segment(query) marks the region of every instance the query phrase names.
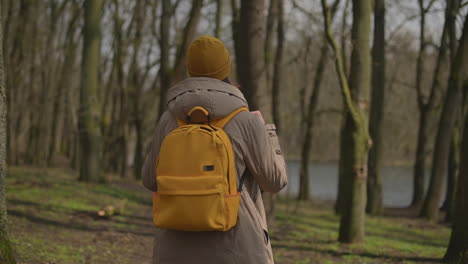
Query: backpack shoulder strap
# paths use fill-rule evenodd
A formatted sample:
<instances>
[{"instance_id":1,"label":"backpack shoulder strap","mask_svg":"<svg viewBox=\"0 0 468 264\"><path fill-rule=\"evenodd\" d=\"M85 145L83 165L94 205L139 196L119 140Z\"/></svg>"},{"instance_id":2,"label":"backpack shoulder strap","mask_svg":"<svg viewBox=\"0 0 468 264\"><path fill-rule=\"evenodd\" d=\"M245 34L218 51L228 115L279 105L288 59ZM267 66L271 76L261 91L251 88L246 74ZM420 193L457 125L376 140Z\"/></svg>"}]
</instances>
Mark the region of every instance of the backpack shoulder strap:
<instances>
[{"instance_id":1,"label":"backpack shoulder strap","mask_svg":"<svg viewBox=\"0 0 468 264\"><path fill-rule=\"evenodd\" d=\"M225 117L218 120L213 121L212 124L212 125L220 128L224 128L224 127L232 118L238 114L243 111L248 111L247 107L242 107L235 110Z\"/></svg>"}]
</instances>

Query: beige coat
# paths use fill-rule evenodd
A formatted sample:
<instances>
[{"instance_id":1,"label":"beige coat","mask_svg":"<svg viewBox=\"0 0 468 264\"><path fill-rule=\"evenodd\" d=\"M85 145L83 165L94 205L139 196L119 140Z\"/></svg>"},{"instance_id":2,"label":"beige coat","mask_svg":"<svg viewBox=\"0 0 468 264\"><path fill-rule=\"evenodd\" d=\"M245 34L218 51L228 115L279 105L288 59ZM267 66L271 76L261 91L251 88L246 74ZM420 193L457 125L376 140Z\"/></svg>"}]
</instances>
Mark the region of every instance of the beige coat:
<instances>
[{"instance_id":1,"label":"beige coat","mask_svg":"<svg viewBox=\"0 0 468 264\"><path fill-rule=\"evenodd\" d=\"M261 190L276 193L286 186L287 182L286 166L280 148L274 125L263 125L259 118L248 112L241 112L228 123L224 129L231 139L235 156L238 179L245 173L245 179L242 193L237 226L226 232L186 232L170 230L157 229L154 247L153 264L273 264L273 257L267 229L265 212L262 200ZM146 158L142 173L144 186L152 191L156 191L155 164L162 141L166 135L177 127L176 117L182 119L190 109L196 106L201 106L207 109L215 120L221 118L238 108L247 105L245 98L239 89L224 82L209 78L190 78L183 81L168 91L168 110L162 116L157 126L151 148Z\"/></svg>"}]
</instances>

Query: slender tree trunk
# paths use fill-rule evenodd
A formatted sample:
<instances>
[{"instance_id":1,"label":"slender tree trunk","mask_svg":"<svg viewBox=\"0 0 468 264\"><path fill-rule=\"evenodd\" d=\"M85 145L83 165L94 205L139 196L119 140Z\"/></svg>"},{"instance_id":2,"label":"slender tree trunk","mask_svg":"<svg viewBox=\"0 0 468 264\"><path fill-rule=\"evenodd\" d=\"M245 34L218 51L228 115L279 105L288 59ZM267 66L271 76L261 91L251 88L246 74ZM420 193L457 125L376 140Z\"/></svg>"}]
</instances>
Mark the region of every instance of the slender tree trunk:
<instances>
[{"instance_id":1,"label":"slender tree trunk","mask_svg":"<svg viewBox=\"0 0 468 264\"><path fill-rule=\"evenodd\" d=\"M426 146L427 138L426 131L429 111L425 111L426 107L422 90L422 83L425 60L426 41L425 39L426 9L424 5L424 0L418 0L420 15L420 22L419 26L420 30L419 41L419 48L416 66L416 85L418 109L420 114L418 132L418 137L413 175L413 195L411 205L411 207L420 208L424 198L424 192L425 186L424 182L425 178L426 156Z\"/></svg>"},{"instance_id":2,"label":"slender tree trunk","mask_svg":"<svg viewBox=\"0 0 468 264\"><path fill-rule=\"evenodd\" d=\"M420 114L419 120L417 148L415 158L413 184L413 195L410 207L415 208L419 210L423 204L425 191L426 167L429 126L436 104L441 103L437 95L443 80L442 68L446 65L447 43L447 30L448 20L445 21L441 38L441 43L438 54L436 65L433 76L434 76L428 100L422 91L422 84L423 66L425 63L424 56L426 44L425 43L425 17L430 8L433 1L425 8L423 1L420 1L421 24L420 25L420 48L417 65L416 89L417 93L417 101ZM451 5L447 5L447 13Z\"/></svg>"},{"instance_id":3,"label":"slender tree trunk","mask_svg":"<svg viewBox=\"0 0 468 264\"><path fill-rule=\"evenodd\" d=\"M425 174L426 164L425 160L426 154L426 145L427 137L426 133L427 127L428 111L422 110L420 112L418 131L418 137L416 153L415 161L414 165L413 186L413 192L412 201L410 206L414 208L420 208L422 204L424 199L425 185Z\"/></svg>"},{"instance_id":4,"label":"slender tree trunk","mask_svg":"<svg viewBox=\"0 0 468 264\"><path fill-rule=\"evenodd\" d=\"M269 3L268 14L266 24L265 38L264 49L265 57L264 55L265 61L265 72L266 84L268 88L272 87L271 66L275 56L273 46L274 28L277 21L278 11L278 7L277 0L270 0Z\"/></svg>"},{"instance_id":5,"label":"slender tree trunk","mask_svg":"<svg viewBox=\"0 0 468 264\"><path fill-rule=\"evenodd\" d=\"M80 172L79 181L102 181L103 179L101 164L101 137L100 124L99 83L100 40L100 23L102 8L102 0L85 0L84 5L84 35L83 48L82 75L82 82L80 92L80 110L79 119L80 141Z\"/></svg>"},{"instance_id":6,"label":"slender tree trunk","mask_svg":"<svg viewBox=\"0 0 468 264\"><path fill-rule=\"evenodd\" d=\"M447 174L446 195L445 201L442 208L446 211L444 222L452 222L453 218L455 198L457 182L458 172L460 163L459 160L460 151L459 144L459 129L455 128L452 139L451 144L449 158L449 162Z\"/></svg>"},{"instance_id":7,"label":"slender tree trunk","mask_svg":"<svg viewBox=\"0 0 468 264\"><path fill-rule=\"evenodd\" d=\"M351 60L351 73L349 82L344 71L343 54L340 50L331 30L331 11L326 4L326 0L322 0L325 30L327 34L328 40L336 55L336 66L347 114L341 140L341 152L339 169L342 174L343 184L347 190L342 201L343 205L341 210L342 216L340 222L339 241L346 243L360 242L364 240L364 229L366 198L367 164L370 138L368 132L368 109L371 81L371 59L370 44L371 2L367 0L353 0L353 17L352 38L353 48Z\"/></svg>"},{"instance_id":8,"label":"slender tree trunk","mask_svg":"<svg viewBox=\"0 0 468 264\"><path fill-rule=\"evenodd\" d=\"M302 147L301 158L300 180L299 187L298 200L307 200L310 198L309 187L309 173L310 152L312 144L313 134L313 125L315 122L315 113L318 105L318 101L320 93L323 77L327 63L328 59L328 44L326 38L324 38L322 46L320 50L320 55L316 70L315 69L314 82L313 89L309 98L308 103L307 112L305 118L305 130L304 143Z\"/></svg>"},{"instance_id":9,"label":"slender tree trunk","mask_svg":"<svg viewBox=\"0 0 468 264\"><path fill-rule=\"evenodd\" d=\"M169 27L170 25L170 21L172 5L170 0L162 0L161 16L160 27L160 63L160 85L159 118L163 114L166 108L166 96L167 92L170 87L171 83L169 60L169 49L170 31Z\"/></svg>"},{"instance_id":10,"label":"slender tree trunk","mask_svg":"<svg viewBox=\"0 0 468 264\"><path fill-rule=\"evenodd\" d=\"M274 71L272 83L272 109L273 121L276 126L276 130L278 134L280 134L281 128L280 117L281 113L280 108L280 91L282 76L282 70L283 56L285 32L284 31L284 5L283 0L276 0L277 6L277 43L275 59L274 67Z\"/></svg>"},{"instance_id":11,"label":"slender tree trunk","mask_svg":"<svg viewBox=\"0 0 468 264\"><path fill-rule=\"evenodd\" d=\"M455 207L454 220L454 224L452 227L452 232L448 248L444 257L444 260L448 263L458 264L461 263L468 263L468 188L467 190L468 182L468 114L465 118L460 160L460 171L457 189ZM456 64L459 64L461 59L459 55L466 55L468 46L468 41L466 41L468 34L468 18L465 18L462 41L458 50L455 65L456 66L454 70L458 70ZM463 75L466 83L467 75ZM467 69L465 64L464 73Z\"/></svg>"},{"instance_id":12,"label":"slender tree trunk","mask_svg":"<svg viewBox=\"0 0 468 264\"><path fill-rule=\"evenodd\" d=\"M344 70L348 77L348 61L347 44L346 46L347 38L347 34L348 26L347 22L348 14L349 7L351 0L345 0L345 5L343 11L342 19L341 24L341 33L340 40L341 48L343 55L343 62Z\"/></svg>"},{"instance_id":13,"label":"slender tree trunk","mask_svg":"<svg viewBox=\"0 0 468 264\"><path fill-rule=\"evenodd\" d=\"M58 79L58 83L56 91L54 97L54 102L52 114L51 133L51 138L50 145L48 153L47 162L48 167L52 164L53 158L55 154L59 148L60 143L62 139L60 135L60 131L61 127L60 125L63 120L62 115L63 117L64 111L63 106L65 99L66 92L61 88L66 86L67 79L71 77L70 71L71 69L68 65L72 65L76 54L77 45L75 44L75 40L73 36L75 32L74 28L79 17L79 12L75 12L68 26L65 41L65 46L66 46L64 54L65 57L63 61L60 75Z\"/></svg>"},{"instance_id":14,"label":"slender tree trunk","mask_svg":"<svg viewBox=\"0 0 468 264\"><path fill-rule=\"evenodd\" d=\"M373 84L372 93L372 98L370 116L370 135L373 141L372 147L369 152L369 159L368 163L369 169L369 173L367 185L367 213L374 215L379 215L383 213L382 180L381 170L382 168L382 138L385 100L385 84L386 80L385 67L386 63L385 58L385 0L376 0L374 10L375 14L374 23L374 40L372 54L373 65L372 80Z\"/></svg>"},{"instance_id":15,"label":"slender tree trunk","mask_svg":"<svg viewBox=\"0 0 468 264\"><path fill-rule=\"evenodd\" d=\"M444 176L447 171L450 148L450 144L454 127L458 112L462 110L462 89L463 83L466 79L466 75L468 64L468 20L465 20L462 37L459 42L459 46L455 56L452 62L451 70L448 84L448 88L436 137L433 159L433 167L431 173L431 177L428 191L420 216L433 221L438 221L439 206L442 196Z\"/></svg>"},{"instance_id":16,"label":"slender tree trunk","mask_svg":"<svg viewBox=\"0 0 468 264\"><path fill-rule=\"evenodd\" d=\"M224 0L216 0L216 9L215 26L214 35L216 38L220 38L221 34L223 17L223 12Z\"/></svg>"},{"instance_id":17,"label":"slender tree trunk","mask_svg":"<svg viewBox=\"0 0 468 264\"><path fill-rule=\"evenodd\" d=\"M194 37L197 29L200 18L201 13L201 9L203 5L203 0L192 0L192 6L187 23L185 26L182 37L182 41L178 45L176 53L175 63L173 69L174 74L171 78L171 85L172 85L180 81L186 77L186 52Z\"/></svg>"},{"instance_id":18,"label":"slender tree trunk","mask_svg":"<svg viewBox=\"0 0 468 264\"><path fill-rule=\"evenodd\" d=\"M7 139L6 137L7 121L6 117L7 105L5 82L5 77L3 59L3 33L2 18L3 4L0 2L0 263L10 264L14 264L16 263L11 243L10 244L7 228L7 213L5 189L5 178L7 173L6 158L7 151L6 146Z\"/></svg>"}]
</instances>

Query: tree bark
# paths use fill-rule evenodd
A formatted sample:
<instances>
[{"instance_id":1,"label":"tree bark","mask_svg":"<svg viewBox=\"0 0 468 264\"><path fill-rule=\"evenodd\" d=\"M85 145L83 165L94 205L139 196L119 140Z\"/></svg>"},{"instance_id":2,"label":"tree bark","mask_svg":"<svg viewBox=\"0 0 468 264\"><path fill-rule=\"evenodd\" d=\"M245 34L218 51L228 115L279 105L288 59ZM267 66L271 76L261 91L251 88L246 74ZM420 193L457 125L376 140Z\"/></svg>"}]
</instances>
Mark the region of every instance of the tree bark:
<instances>
[{"instance_id":1,"label":"tree bark","mask_svg":"<svg viewBox=\"0 0 468 264\"><path fill-rule=\"evenodd\" d=\"M99 84L100 39L101 37L100 26L100 22L102 10L102 0L86 0L84 3L84 31L82 73L82 80L80 92L80 110L79 119L80 141L80 172L79 181L89 181L98 182L103 181L101 162L101 135L100 126L101 122L100 117Z\"/></svg>"},{"instance_id":2,"label":"tree bark","mask_svg":"<svg viewBox=\"0 0 468 264\"><path fill-rule=\"evenodd\" d=\"M236 54L237 58L238 76L241 88L245 95L251 110L260 110L268 120L270 117L270 112L267 106L268 99L268 95L265 84L264 63L264 0L241 0L240 21L239 36L240 54Z\"/></svg>"},{"instance_id":3,"label":"tree bark","mask_svg":"<svg viewBox=\"0 0 468 264\"><path fill-rule=\"evenodd\" d=\"M462 109L462 87L466 77L468 62L468 28L465 23L462 36L460 40L458 49L452 63L448 84L448 88L436 137L433 158L433 165L429 187L420 215L422 217L426 218L431 221L438 221L439 206L442 196L444 176L447 171L452 134L457 116ZM450 16L455 8L448 12Z\"/></svg>"},{"instance_id":4,"label":"tree bark","mask_svg":"<svg viewBox=\"0 0 468 264\"><path fill-rule=\"evenodd\" d=\"M238 77L241 88L249 104L250 110L260 110L267 122L271 120L271 112L268 103L269 99L266 84L265 86L264 47L264 0L241 0L241 4L239 20L239 26L235 28L234 33L238 39L234 40L238 48L236 51L236 57ZM275 196L270 193L265 193L263 197L268 221L270 224L274 220L275 204ZM235 10L235 4L233 4L233 10Z\"/></svg>"},{"instance_id":5,"label":"tree bark","mask_svg":"<svg viewBox=\"0 0 468 264\"><path fill-rule=\"evenodd\" d=\"M368 160L369 173L367 185L367 205L366 212L372 215L379 215L383 213L382 180L381 170L382 168L382 139L385 99L385 84L386 80L385 67L386 63L385 58L385 0L375 0L374 15L374 40L372 54L373 69L372 74L372 83L373 81L371 108L370 113L370 135L373 141L372 147L369 152L369 162Z\"/></svg>"},{"instance_id":6,"label":"tree bark","mask_svg":"<svg viewBox=\"0 0 468 264\"><path fill-rule=\"evenodd\" d=\"M343 56L331 31L331 11L326 4L326 0L322 0L322 7L324 18L324 24L328 40L335 53L336 59L336 66L347 114L341 140L342 145L340 160L340 172L343 176L343 184L347 190L343 200L342 216L340 222L339 241L346 243L362 242L365 236L364 231L366 196L367 164L370 138L368 132L368 109L371 81L371 57L370 46L371 0L353 0L353 15L352 38L353 47L351 61L352 68L349 82L344 69Z\"/></svg>"},{"instance_id":7,"label":"tree bark","mask_svg":"<svg viewBox=\"0 0 468 264\"><path fill-rule=\"evenodd\" d=\"M16 263L11 243L10 242L7 230L7 212L5 190L5 179L7 172L7 164L6 160L7 150L6 146L7 138L6 139L7 121L6 117L7 111L7 101L5 83L5 77L3 59L3 33L2 18L3 4L0 2L0 263L10 264L14 264Z\"/></svg>"},{"instance_id":8,"label":"tree bark","mask_svg":"<svg viewBox=\"0 0 468 264\"><path fill-rule=\"evenodd\" d=\"M454 224L452 228L452 232L448 248L444 257L444 260L448 263L468 263L468 191L466 187L468 186L468 114L465 118L460 160L460 166L459 180L457 188L456 201L454 219ZM466 72L467 72L466 63L464 63L464 68L460 68L462 65L461 60L463 59L461 55L466 56L468 52L468 16L465 20L462 39L460 43L455 61L453 66L455 66L451 73L456 76L456 71L464 72L464 75L459 75L460 78L464 76L465 80L458 80L468 82ZM451 75L451 80L455 81L456 77Z\"/></svg>"}]
</instances>

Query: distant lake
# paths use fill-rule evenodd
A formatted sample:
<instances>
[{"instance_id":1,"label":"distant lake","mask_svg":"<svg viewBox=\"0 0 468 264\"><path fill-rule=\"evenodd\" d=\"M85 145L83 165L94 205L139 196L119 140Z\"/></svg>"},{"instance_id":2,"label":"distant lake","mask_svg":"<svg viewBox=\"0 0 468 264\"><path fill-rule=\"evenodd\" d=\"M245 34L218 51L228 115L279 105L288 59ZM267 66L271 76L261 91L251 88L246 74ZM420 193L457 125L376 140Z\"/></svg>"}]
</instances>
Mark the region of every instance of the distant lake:
<instances>
[{"instance_id":1,"label":"distant lake","mask_svg":"<svg viewBox=\"0 0 468 264\"><path fill-rule=\"evenodd\" d=\"M384 205L390 207L406 207L411 203L413 183L413 171L412 167L384 167L382 172L383 174L383 197ZM338 181L338 167L336 163L319 163L311 162L309 166L309 190L312 197L324 200L336 200ZM288 186L280 193L295 196L299 188L299 181L300 161L287 161L288 173L289 179ZM445 186L444 188L444 196L445 198ZM426 176L426 185L428 180Z\"/></svg>"}]
</instances>

